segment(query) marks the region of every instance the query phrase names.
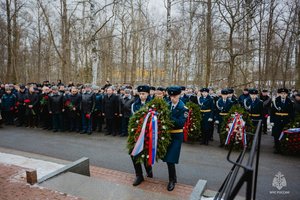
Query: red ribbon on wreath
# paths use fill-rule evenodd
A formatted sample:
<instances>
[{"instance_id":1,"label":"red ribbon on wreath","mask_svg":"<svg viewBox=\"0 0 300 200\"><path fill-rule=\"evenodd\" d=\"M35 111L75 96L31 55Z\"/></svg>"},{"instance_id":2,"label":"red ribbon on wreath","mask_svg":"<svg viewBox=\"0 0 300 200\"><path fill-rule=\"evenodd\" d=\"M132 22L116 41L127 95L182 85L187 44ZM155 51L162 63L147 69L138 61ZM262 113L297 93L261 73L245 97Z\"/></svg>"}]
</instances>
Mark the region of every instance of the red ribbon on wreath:
<instances>
[{"instance_id":1,"label":"red ribbon on wreath","mask_svg":"<svg viewBox=\"0 0 300 200\"><path fill-rule=\"evenodd\" d=\"M192 110L189 110L188 116L186 121L184 125L183 131L184 135L184 141L185 143L188 139L188 132L190 128L191 124L191 118Z\"/></svg>"}]
</instances>

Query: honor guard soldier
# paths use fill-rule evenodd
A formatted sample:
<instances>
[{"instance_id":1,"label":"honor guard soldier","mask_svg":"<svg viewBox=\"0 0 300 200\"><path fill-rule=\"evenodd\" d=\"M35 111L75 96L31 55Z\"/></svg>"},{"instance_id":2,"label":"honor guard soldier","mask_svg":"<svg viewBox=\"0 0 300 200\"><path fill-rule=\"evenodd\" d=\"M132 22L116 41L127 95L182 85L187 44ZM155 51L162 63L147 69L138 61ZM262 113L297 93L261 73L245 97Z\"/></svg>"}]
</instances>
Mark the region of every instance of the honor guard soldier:
<instances>
[{"instance_id":1,"label":"honor guard soldier","mask_svg":"<svg viewBox=\"0 0 300 200\"><path fill-rule=\"evenodd\" d=\"M274 138L275 145L275 149L274 153L281 153L281 151L279 139L280 135L283 130L283 129L293 118L293 114L294 114L292 101L287 97L289 91L285 88L281 88L277 91L279 96L275 98L272 103L271 108L271 117L270 119L272 127L272 135Z\"/></svg>"},{"instance_id":2,"label":"honor guard soldier","mask_svg":"<svg viewBox=\"0 0 300 200\"><path fill-rule=\"evenodd\" d=\"M234 89L230 88L228 88L228 100L229 98L230 102L231 100L234 105L238 104L238 100L234 93Z\"/></svg>"},{"instance_id":3,"label":"honor guard soldier","mask_svg":"<svg viewBox=\"0 0 300 200\"><path fill-rule=\"evenodd\" d=\"M164 94L165 88L161 87L157 87L156 91L155 92L155 98L159 98L162 99L167 100L165 99L164 98Z\"/></svg>"},{"instance_id":4,"label":"honor guard soldier","mask_svg":"<svg viewBox=\"0 0 300 200\"><path fill-rule=\"evenodd\" d=\"M155 98L155 94L156 88L154 86L150 86L150 92L149 97L150 95L151 100Z\"/></svg>"},{"instance_id":5,"label":"honor guard soldier","mask_svg":"<svg viewBox=\"0 0 300 200\"><path fill-rule=\"evenodd\" d=\"M151 100L149 96L150 91L150 87L147 85L140 85L142 86L138 86L137 90L139 94L139 98L133 103L131 109L133 114L136 112L148 102ZM142 167L141 163L137 163L136 157L132 156L131 157L134 166L136 177L136 178L133 183L133 187L139 185L143 180L144 182ZM152 170L152 166L148 166L147 163L144 163L144 165L147 175L147 177L152 178L153 176Z\"/></svg>"},{"instance_id":6,"label":"honor guard soldier","mask_svg":"<svg viewBox=\"0 0 300 200\"><path fill-rule=\"evenodd\" d=\"M222 91L221 89L221 97L217 100L216 105L215 122L218 126L218 132L220 136L221 127L225 117L228 115L230 110L233 105L233 102L227 98L228 96L228 91L227 89L223 89ZM224 146L223 142L222 144L220 139L220 147L222 147Z\"/></svg>"},{"instance_id":7,"label":"honor guard soldier","mask_svg":"<svg viewBox=\"0 0 300 200\"><path fill-rule=\"evenodd\" d=\"M263 101L263 113L262 126L263 124L262 130L263 134L267 134L267 121L269 114L270 116L270 112L271 104L272 100L268 94L268 90L264 89L263 89L261 94L259 98Z\"/></svg>"},{"instance_id":8,"label":"honor guard soldier","mask_svg":"<svg viewBox=\"0 0 300 200\"><path fill-rule=\"evenodd\" d=\"M167 186L167 190L172 191L175 187L176 182L177 184L177 180L175 164L178 164L180 155L181 147L181 145L183 141L183 129L186 119L188 115L188 111L187 107L185 107L184 103L180 100L181 88L177 86L170 86L172 87L168 87L167 91L171 99L171 102L169 102L169 106L171 110L171 119L174 123L173 130L170 131L171 135L171 142L169 146L168 145L167 153L163 161L167 163L168 169L169 178L169 182Z\"/></svg>"},{"instance_id":9,"label":"honor guard soldier","mask_svg":"<svg viewBox=\"0 0 300 200\"><path fill-rule=\"evenodd\" d=\"M214 110L215 110L214 103L213 99L210 97L208 88L203 88L199 91L201 92L201 96L198 101L200 107L200 111L202 115L201 127L202 137L202 144L208 145L208 142L211 137L212 133L213 126Z\"/></svg>"},{"instance_id":10,"label":"honor guard soldier","mask_svg":"<svg viewBox=\"0 0 300 200\"><path fill-rule=\"evenodd\" d=\"M185 105L189 100L189 98L186 94L186 87L185 86L181 86L181 94L180 99Z\"/></svg>"},{"instance_id":11,"label":"honor guard soldier","mask_svg":"<svg viewBox=\"0 0 300 200\"><path fill-rule=\"evenodd\" d=\"M258 97L258 90L253 88L254 89L250 89L249 92L250 96L248 98L244 99L244 106L243 106L249 114L253 123L254 126L257 126L258 122L259 119L260 121L263 117L263 103Z\"/></svg>"},{"instance_id":12,"label":"honor guard soldier","mask_svg":"<svg viewBox=\"0 0 300 200\"><path fill-rule=\"evenodd\" d=\"M244 107L244 100L249 97L249 92L248 88L244 88L243 92L244 93L240 95L238 99L238 103L243 107Z\"/></svg>"}]
</instances>

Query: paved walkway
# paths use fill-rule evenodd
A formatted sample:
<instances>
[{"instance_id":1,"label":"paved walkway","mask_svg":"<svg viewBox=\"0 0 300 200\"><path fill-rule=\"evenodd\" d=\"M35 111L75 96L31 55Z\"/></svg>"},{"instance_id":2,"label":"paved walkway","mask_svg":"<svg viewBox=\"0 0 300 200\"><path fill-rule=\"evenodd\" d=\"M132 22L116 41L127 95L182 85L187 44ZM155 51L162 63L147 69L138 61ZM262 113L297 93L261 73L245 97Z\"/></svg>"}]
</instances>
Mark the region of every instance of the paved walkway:
<instances>
[{"instance_id":1,"label":"paved walkway","mask_svg":"<svg viewBox=\"0 0 300 200\"><path fill-rule=\"evenodd\" d=\"M144 189L143 190L155 193L164 194L177 197L178 198L184 200L184 199L188 199L193 189L193 186L189 185L181 184L176 184L176 185L175 189L171 192L170 192L166 190L167 182L163 181L153 178L145 178L145 181L136 188ZM97 167L91 167L91 175L92 177L96 177L103 180L107 180L107 181L121 184L131 186L133 181L134 181L135 176L132 174L127 173L108 169Z\"/></svg>"},{"instance_id":2,"label":"paved walkway","mask_svg":"<svg viewBox=\"0 0 300 200\"><path fill-rule=\"evenodd\" d=\"M20 180L20 174L24 174L25 168L20 167L12 165L7 165L0 163L0 200L44 200L48 199L55 200L78 200L81 198L71 196L67 194L60 193L55 191L44 188L39 187L35 185L33 186L26 183L24 175Z\"/></svg>"},{"instance_id":3,"label":"paved walkway","mask_svg":"<svg viewBox=\"0 0 300 200\"><path fill-rule=\"evenodd\" d=\"M140 185L134 188L132 184L135 175L124 172L92 166L90 167L91 174L91 178L70 173L64 174L49 181L42 184L42 187L36 185L32 186L26 183L25 173L26 169L36 169L39 178L58 169L64 165L56 163L23 156L0 152L0 169L1 173L0 178L0 192L1 190L0 200L37 199L81 199L78 197L82 197L85 199L129 199L151 199L180 200L189 199L193 187L189 185L177 184L175 190L169 193L166 189L167 182L156 179L145 178L145 181ZM80 187L81 185L85 187Z\"/></svg>"}]
</instances>

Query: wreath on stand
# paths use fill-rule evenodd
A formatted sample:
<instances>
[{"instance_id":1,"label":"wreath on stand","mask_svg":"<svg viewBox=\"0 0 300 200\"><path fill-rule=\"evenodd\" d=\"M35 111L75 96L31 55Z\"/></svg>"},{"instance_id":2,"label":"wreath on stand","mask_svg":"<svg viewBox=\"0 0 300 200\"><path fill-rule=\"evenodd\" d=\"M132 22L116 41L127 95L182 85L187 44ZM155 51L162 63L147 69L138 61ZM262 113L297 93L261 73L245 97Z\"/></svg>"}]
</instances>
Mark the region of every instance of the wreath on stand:
<instances>
[{"instance_id":1,"label":"wreath on stand","mask_svg":"<svg viewBox=\"0 0 300 200\"><path fill-rule=\"evenodd\" d=\"M253 136L255 132L255 128L249 115L247 111L246 111L239 105L234 105L230 110L227 116L225 116L223 121L221 125L220 138L222 144L225 144L225 148L229 148L228 147L230 143L233 145L233 149L238 150L239 150L243 149L246 144L249 148L250 147L253 139Z\"/></svg>"},{"instance_id":2,"label":"wreath on stand","mask_svg":"<svg viewBox=\"0 0 300 200\"><path fill-rule=\"evenodd\" d=\"M281 145L281 151L285 154L297 155L300 156L300 116L296 116L295 119L286 126L285 126L283 130L284 130L281 134L279 138Z\"/></svg>"},{"instance_id":3,"label":"wreath on stand","mask_svg":"<svg viewBox=\"0 0 300 200\"><path fill-rule=\"evenodd\" d=\"M198 105L192 102L188 102L186 105L186 106L189 110L188 116L184 126L184 131L183 129L184 135L184 141L190 141L192 142L199 141L202 136L201 131L201 122L202 118L200 110Z\"/></svg>"},{"instance_id":4,"label":"wreath on stand","mask_svg":"<svg viewBox=\"0 0 300 200\"><path fill-rule=\"evenodd\" d=\"M149 165L153 165L157 161L164 158L167 152L167 149L171 141L171 137L170 132L173 123L170 119L171 114L167 103L162 99L154 98L132 116L129 121L127 145L128 151L130 155L135 156L138 163L146 163Z\"/></svg>"}]
</instances>

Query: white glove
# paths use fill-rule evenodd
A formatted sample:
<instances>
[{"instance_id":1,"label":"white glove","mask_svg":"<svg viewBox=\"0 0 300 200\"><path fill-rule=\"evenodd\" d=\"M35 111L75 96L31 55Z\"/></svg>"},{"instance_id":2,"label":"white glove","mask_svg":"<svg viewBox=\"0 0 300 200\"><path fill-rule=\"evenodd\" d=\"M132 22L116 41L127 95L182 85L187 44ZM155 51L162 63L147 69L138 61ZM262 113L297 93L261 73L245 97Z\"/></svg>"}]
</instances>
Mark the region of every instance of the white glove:
<instances>
[{"instance_id":1,"label":"white glove","mask_svg":"<svg viewBox=\"0 0 300 200\"><path fill-rule=\"evenodd\" d=\"M273 128L274 124L273 121L272 123L271 121L270 126L272 126Z\"/></svg>"},{"instance_id":2,"label":"white glove","mask_svg":"<svg viewBox=\"0 0 300 200\"><path fill-rule=\"evenodd\" d=\"M219 124L219 121L217 120L216 119L215 124Z\"/></svg>"},{"instance_id":3,"label":"white glove","mask_svg":"<svg viewBox=\"0 0 300 200\"><path fill-rule=\"evenodd\" d=\"M208 122L212 122L213 120L214 119L210 118L209 117Z\"/></svg>"}]
</instances>

